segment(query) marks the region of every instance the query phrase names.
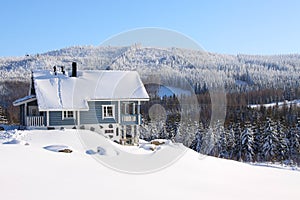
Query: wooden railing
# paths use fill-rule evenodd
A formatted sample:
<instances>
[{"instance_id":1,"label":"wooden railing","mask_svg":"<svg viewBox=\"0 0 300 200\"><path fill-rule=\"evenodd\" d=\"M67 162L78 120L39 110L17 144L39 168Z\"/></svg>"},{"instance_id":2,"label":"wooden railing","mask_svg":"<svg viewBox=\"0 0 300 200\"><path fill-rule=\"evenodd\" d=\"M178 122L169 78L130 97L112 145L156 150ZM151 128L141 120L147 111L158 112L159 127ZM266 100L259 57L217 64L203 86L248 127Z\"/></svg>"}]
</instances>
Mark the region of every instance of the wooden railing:
<instances>
[{"instance_id":1,"label":"wooden railing","mask_svg":"<svg viewBox=\"0 0 300 200\"><path fill-rule=\"evenodd\" d=\"M30 126L37 127L44 126L44 117L42 116L27 116L26 119L26 126Z\"/></svg>"},{"instance_id":2,"label":"wooden railing","mask_svg":"<svg viewBox=\"0 0 300 200\"><path fill-rule=\"evenodd\" d=\"M122 118L122 122L135 122L137 119L137 115L124 115L123 113Z\"/></svg>"}]
</instances>

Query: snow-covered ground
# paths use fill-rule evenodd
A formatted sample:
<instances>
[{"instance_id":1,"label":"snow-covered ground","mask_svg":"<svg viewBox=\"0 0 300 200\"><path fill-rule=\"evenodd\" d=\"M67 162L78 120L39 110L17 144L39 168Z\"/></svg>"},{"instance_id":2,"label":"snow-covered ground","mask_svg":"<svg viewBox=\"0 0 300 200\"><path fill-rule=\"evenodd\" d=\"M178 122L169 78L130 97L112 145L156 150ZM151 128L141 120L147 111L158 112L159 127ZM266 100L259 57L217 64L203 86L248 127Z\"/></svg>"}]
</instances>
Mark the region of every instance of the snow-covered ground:
<instances>
[{"instance_id":1,"label":"snow-covered ground","mask_svg":"<svg viewBox=\"0 0 300 200\"><path fill-rule=\"evenodd\" d=\"M265 108L277 106L278 105L280 107L286 105L288 106L293 105L300 106L300 100L298 99L297 99L295 100L288 101L288 100L276 103L262 104L263 105L257 104L249 105L249 107L254 108L260 108L262 106L267 107Z\"/></svg>"},{"instance_id":2,"label":"snow-covered ground","mask_svg":"<svg viewBox=\"0 0 300 200\"><path fill-rule=\"evenodd\" d=\"M188 96L194 93L190 92L192 91L182 89L180 88L173 87L167 86L161 86L158 92L158 96L162 97L165 96L173 96L175 94L177 96L184 95Z\"/></svg>"},{"instance_id":3,"label":"snow-covered ground","mask_svg":"<svg viewBox=\"0 0 300 200\"><path fill-rule=\"evenodd\" d=\"M105 138L90 131L62 130L33 130L29 131L16 131L0 132L0 199L52 199L158 199L218 199L244 199L297 199L300 195L300 172L296 170L289 170L251 165L207 156L202 156L191 150L185 149L184 154L176 162L161 170L151 173L142 173L134 175L130 173L122 173L105 166L96 157L113 158L123 163L127 156L140 156L146 158L165 159L166 153L175 153L185 147L168 141L162 141L166 144L159 145L153 150L153 145L143 141L139 147L125 147L107 142ZM95 139L100 146L90 149L82 135ZM73 153L60 153L61 149L71 149ZM107 143L112 145L101 145Z\"/></svg>"}]
</instances>

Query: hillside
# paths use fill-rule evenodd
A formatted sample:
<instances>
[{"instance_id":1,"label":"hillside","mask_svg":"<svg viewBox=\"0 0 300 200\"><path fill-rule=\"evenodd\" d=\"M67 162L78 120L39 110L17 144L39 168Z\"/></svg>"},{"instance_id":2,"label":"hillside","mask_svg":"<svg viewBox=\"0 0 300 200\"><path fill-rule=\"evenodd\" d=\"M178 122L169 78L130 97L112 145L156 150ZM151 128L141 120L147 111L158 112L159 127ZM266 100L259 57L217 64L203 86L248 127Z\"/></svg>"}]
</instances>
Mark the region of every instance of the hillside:
<instances>
[{"instance_id":1,"label":"hillside","mask_svg":"<svg viewBox=\"0 0 300 200\"><path fill-rule=\"evenodd\" d=\"M141 147L123 147L113 146L120 154L112 153L111 149L101 145L105 139L99 135L89 131L62 130L50 131L34 130L36 131L18 131L0 132L0 157L1 163L0 167L1 175L0 183L1 187L1 199L28 199L32 200L39 199L139 199L212 199L244 200L251 199L296 199L299 195L300 175L299 171L295 171L251 165L243 163L201 155L189 149L185 153L181 158L171 165L154 173L148 173L136 175L116 171L106 167L94 158L98 157L113 158L121 161L126 159L126 153L131 156L142 156L146 157L155 156L156 160L164 159L161 149L153 151ZM89 149L79 135L91 135L97 138L95 149ZM173 144L166 144L162 147L171 153L177 149ZM74 151L68 154L56 151L64 146ZM95 151L97 146L102 150L97 154L90 154ZM137 165L140 163L136 162L128 164Z\"/></svg>"},{"instance_id":2,"label":"hillside","mask_svg":"<svg viewBox=\"0 0 300 200\"><path fill-rule=\"evenodd\" d=\"M201 90L205 87L212 88L223 86L230 92L248 90L256 90L259 88L281 88L286 87L299 86L300 68L300 54L266 56L252 55L226 55L194 50L171 48L166 49L160 48L144 47L140 45L134 45L127 47L80 46L67 48L34 55L28 55L21 57L12 57L0 58L0 77L2 81L28 81L30 76L30 71L36 69L47 69L51 70L54 65L59 66L65 66L70 70L71 62L75 61L79 63L79 69L105 69L108 67L112 69L123 70L136 70L141 74L143 79L147 79L151 75L157 76L174 86L183 87L179 80L183 79L193 87L198 86Z\"/></svg>"}]
</instances>

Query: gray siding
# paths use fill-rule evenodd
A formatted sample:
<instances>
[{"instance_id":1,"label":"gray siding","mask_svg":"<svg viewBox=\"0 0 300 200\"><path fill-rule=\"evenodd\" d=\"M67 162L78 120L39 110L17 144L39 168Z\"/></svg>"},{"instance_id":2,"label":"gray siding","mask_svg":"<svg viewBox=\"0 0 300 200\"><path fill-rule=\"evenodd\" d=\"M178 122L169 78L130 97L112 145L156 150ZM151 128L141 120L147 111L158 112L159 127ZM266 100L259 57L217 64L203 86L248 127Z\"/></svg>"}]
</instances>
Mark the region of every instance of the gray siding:
<instances>
[{"instance_id":1,"label":"gray siding","mask_svg":"<svg viewBox=\"0 0 300 200\"><path fill-rule=\"evenodd\" d=\"M131 121L124 121L118 122L119 116L118 102L116 101L90 101L89 103L88 101L89 110L87 111L80 111L80 123L81 125L88 124L95 124L116 123L120 123L126 125L131 125L138 124L138 117L142 117L139 115L133 115L136 117L135 120ZM51 111L53 112L49 112L49 125L52 126L76 125L77 125L77 121L76 117L77 117L76 111L75 114L75 118L73 119L66 119L62 120L62 112L60 111ZM114 105L115 109L114 110L114 114L115 118L102 118L102 105ZM45 118L45 125L46 123L46 113L43 113ZM122 107L122 103L121 101L121 105ZM121 119L122 121L122 116Z\"/></svg>"},{"instance_id":2,"label":"gray siding","mask_svg":"<svg viewBox=\"0 0 300 200\"><path fill-rule=\"evenodd\" d=\"M76 118L72 119L66 119L62 120L62 111L52 111L50 112L49 113L49 125L52 126L56 126L71 125L75 125L76 123Z\"/></svg>"},{"instance_id":3,"label":"gray siding","mask_svg":"<svg viewBox=\"0 0 300 200\"><path fill-rule=\"evenodd\" d=\"M117 123L118 121L118 102L114 101L90 101L92 102L88 102L89 107L89 111L81 111L80 114L80 124L92 124L111 123ZM115 107L115 118L109 118L103 119L102 116L102 105L114 105Z\"/></svg>"}]
</instances>

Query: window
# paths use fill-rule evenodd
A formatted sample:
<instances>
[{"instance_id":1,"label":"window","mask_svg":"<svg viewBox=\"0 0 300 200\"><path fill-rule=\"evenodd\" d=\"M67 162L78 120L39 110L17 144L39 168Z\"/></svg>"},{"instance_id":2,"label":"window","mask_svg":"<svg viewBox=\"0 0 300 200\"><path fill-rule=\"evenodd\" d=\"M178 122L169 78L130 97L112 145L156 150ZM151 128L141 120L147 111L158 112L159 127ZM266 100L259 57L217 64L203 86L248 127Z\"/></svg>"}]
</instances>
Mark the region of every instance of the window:
<instances>
[{"instance_id":1,"label":"window","mask_svg":"<svg viewBox=\"0 0 300 200\"><path fill-rule=\"evenodd\" d=\"M74 115L75 117L74 112L75 111L63 111L62 116L63 121L65 119L74 119Z\"/></svg>"},{"instance_id":2,"label":"window","mask_svg":"<svg viewBox=\"0 0 300 200\"><path fill-rule=\"evenodd\" d=\"M102 118L114 118L115 113L114 110L114 105L103 105L102 108Z\"/></svg>"},{"instance_id":3,"label":"window","mask_svg":"<svg viewBox=\"0 0 300 200\"><path fill-rule=\"evenodd\" d=\"M114 130L112 129L106 129L105 132L105 134L114 133Z\"/></svg>"},{"instance_id":4,"label":"window","mask_svg":"<svg viewBox=\"0 0 300 200\"><path fill-rule=\"evenodd\" d=\"M133 103L125 102L127 103L123 103L122 109L122 113L124 114L128 114L132 115L137 113L135 103Z\"/></svg>"}]
</instances>

